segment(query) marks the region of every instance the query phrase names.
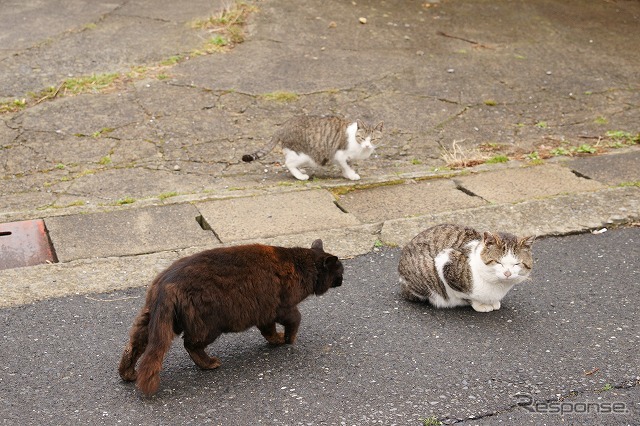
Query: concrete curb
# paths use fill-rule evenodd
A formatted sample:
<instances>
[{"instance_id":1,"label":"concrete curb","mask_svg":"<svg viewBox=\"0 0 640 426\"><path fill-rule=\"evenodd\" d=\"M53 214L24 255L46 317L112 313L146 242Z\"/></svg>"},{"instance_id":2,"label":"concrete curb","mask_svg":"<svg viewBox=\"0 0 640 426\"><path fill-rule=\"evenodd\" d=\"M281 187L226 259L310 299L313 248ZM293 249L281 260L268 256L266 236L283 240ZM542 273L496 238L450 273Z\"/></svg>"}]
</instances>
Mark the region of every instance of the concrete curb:
<instances>
[{"instance_id":1,"label":"concrete curb","mask_svg":"<svg viewBox=\"0 0 640 426\"><path fill-rule=\"evenodd\" d=\"M449 222L462 223L482 229L498 229L522 235L534 234L538 237L583 232L608 226L619 226L640 221L640 188L634 187L607 188L597 192L574 194L507 204L491 205L416 217L389 220L379 223L318 230L257 239L232 241L225 245L258 243L287 246L308 246L316 238L322 238L328 250L343 258L352 257L370 252L378 244L401 246L422 230L438 223ZM146 254L75 260L64 263L40 265L0 271L0 307L20 305L54 297L60 297L70 294L85 294L111 291L134 287L146 286L155 275L176 259L212 247L199 245Z\"/></svg>"}]
</instances>

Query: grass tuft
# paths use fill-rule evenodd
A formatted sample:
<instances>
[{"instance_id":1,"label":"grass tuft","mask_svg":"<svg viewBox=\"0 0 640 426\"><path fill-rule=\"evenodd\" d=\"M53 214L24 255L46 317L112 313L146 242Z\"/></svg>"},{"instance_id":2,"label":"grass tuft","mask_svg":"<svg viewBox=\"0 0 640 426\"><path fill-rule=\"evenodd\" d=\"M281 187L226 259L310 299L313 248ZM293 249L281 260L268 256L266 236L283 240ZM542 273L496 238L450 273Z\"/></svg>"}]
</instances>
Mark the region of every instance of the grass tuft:
<instances>
[{"instance_id":1,"label":"grass tuft","mask_svg":"<svg viewBox=\"0 0 640 426\"><path fill-rule=\"evenodd\" d=\"M291 92L281 91L273 91L275 92L268 93L261 95L261 98L268 101L272 101L285 103L297 101L299 99L299 95L295 93Z\"/></svg>"}]
</instances>

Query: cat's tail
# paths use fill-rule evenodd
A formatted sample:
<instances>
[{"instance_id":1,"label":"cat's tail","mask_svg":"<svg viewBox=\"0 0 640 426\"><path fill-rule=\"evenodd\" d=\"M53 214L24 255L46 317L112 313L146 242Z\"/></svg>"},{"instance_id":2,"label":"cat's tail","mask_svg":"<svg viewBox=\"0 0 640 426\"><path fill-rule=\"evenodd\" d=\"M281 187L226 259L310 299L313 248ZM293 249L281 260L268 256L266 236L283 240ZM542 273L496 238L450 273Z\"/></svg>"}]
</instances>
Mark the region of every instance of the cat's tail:
<instances>
[{"instance_id":1,"label":"cat's tail","mask_svg":"<svg viewBox=\"0 0 640 426\"><path fill-rule=\"evenodd\" d=\"M160 372L163 360L166 353L169 349L175 336L173 323L177 299L172 291L170 286L159 286L158 291L154 303L149 304L150 307L148 315L148 342L147 347L142 357L137 373L136 385L145 395L152 395L158 390L160 378Z\"/></svg>"},{"instance_id":2,"label":"cat's tail","mask_svg":"<svg viewBox=\"0 0 640 426\"><path fill-rule=\"evenodd\" d=\"M278 137L273 137L267 146L266 146L251 154L246 154L242 156L242 161L247 162L251 162L255 160L259 159L265 156L274 149L278 142Z\"/></svg>"},{"instance_id":3,"label":"cat's tail","mask_svg":"<svg viewBox=\"0 0 640 426\"><path fill-rule=\"evenodd\" d=\"M135 320L130 332L130 340L122 355L118 370L121 377L124 381L136 381L136 375L135 367L138 360L145 350L148 342L149 309L145 305Z\"/></svg>"}]
</instances>

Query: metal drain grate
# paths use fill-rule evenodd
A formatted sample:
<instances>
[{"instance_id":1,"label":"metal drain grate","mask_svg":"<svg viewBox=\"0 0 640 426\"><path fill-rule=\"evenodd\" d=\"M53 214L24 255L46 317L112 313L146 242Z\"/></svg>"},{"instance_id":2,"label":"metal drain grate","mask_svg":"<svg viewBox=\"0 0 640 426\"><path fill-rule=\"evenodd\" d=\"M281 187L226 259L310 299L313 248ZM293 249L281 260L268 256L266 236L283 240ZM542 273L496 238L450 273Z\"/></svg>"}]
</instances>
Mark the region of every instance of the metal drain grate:
<instances>
[{"instance_id":1,"label":"metal drain grate","mask_svg":"<svg viewBox=\"0 0 640 426\"><path fill-rule=\"evenodd\" d=\"M44 221L40 219L38 220L33 220L0 224L0 270L57 262L55 252L48 236Z\"/></svg>"}]
</instances>

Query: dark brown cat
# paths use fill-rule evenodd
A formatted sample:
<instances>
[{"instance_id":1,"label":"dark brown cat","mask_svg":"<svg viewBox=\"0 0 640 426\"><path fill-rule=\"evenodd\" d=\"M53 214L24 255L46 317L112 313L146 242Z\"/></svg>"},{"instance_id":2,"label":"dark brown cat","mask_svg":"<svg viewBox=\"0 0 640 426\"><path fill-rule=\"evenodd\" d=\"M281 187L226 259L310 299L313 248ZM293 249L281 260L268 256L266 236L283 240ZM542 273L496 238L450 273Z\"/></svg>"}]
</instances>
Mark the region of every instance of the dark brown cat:
<instances>
[{"instance_id":1,"label":"dark brown cat","mask_svg":"<svg viewBox=\"0 0 640 426\"><path fill-rule=\"evenodd\" d=\"M164 357L176 335L183 333L184 346L195 364L204 370L220 367L220 360L205 353L205 348L223 333L241 332L255 325L270 344L294 344L301 317L296 305L311 294L321 295L330 288L340 286L343 278L343 266L337 257L325 252L321 240L315 240L310 248L288 248L260 245L251 245L212 249L176 261L157 276L148 289L145 304L132 326L129 343L125 349L119 367L120 376L126 381L135 381L139 389L147 395L155 394L159 386L159 374ZM276 331L276 322L284 326L284 333ZM139 357L143 357L136 372L135 367Z\"/></svg>"}]
</instances>

